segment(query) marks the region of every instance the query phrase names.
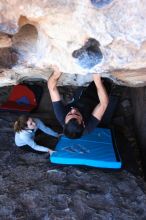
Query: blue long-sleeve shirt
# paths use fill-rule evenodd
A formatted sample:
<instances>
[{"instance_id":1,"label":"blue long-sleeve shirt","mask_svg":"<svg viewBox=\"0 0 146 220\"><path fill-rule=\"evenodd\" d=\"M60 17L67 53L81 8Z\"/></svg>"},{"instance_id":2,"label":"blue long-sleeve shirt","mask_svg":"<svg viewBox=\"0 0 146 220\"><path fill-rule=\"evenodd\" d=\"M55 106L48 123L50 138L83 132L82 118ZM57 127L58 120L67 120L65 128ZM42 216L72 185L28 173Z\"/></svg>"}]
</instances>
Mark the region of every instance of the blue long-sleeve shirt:
<instances>
[{"instance_id":1,"label":"blue long-sleeve shirt","mask_svg":"<svg viewBox=\"0 0 146 220\"><path fill-rule=\"evenodd\" d=\"M52 136L57 137L58 137L58 133L54 131L50 128L44 125L44 124L40 119L34 118L36 119L32 119L36 122L36 128L34 130L26 129L19 132L16 132L15 135L15 144L19 147L26 145L30 146L33 149L37 151L46 152L48 152L48 148L40 145L37 145L34 140L35 134L35 133L37 130L38 129L42 130L45 133Z\"/></svg>"}]
</instances>

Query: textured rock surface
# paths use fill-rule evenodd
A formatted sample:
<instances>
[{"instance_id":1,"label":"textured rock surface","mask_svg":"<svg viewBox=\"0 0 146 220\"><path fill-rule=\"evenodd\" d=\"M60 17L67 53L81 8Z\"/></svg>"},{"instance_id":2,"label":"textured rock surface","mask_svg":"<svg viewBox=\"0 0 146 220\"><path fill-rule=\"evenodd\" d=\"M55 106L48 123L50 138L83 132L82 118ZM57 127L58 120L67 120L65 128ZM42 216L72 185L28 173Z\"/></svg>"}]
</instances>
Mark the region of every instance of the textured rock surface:
<instances>
[{"instance_id":1,"label":"textured rock surface","mask_svg":"<svg viewBox=\"0 0 146 220\"><path fill-rule=\"evenodd\" d=\"M0 86L17 83L21 79L25 77L30 78L40 78L47 79L50 73L49 68L50 64L57 64L60 68L62 72L68 73L67 77L61 77L60 84L74 84L79 85L91 81L91 76L87 75L88 72L98 71L103 75L108 75L108 77L113 78L121 83L123 82L129 85L134 86L142 85L146 84L146 1L128 0L125 2L118 0L105 1L107 0L96 1L84 0L83 2L75 0L70 1L64 0L59 1L57 0L38 0L34 1L24 0L13 0L9 1L1 0L0 5L0 32L8 35L0 39L0 47L6 48L6 53L10 46L18 56L17 64L13 61L13 66L8 64L7 67L12 69L6 69L5 62L0 63L1 67L0 77L1 79ZM72 57L72 52L83 47L88 38L94 38L100 43L99 47L102 52L103 57L102 61L89 70L88 68L83 68L78 64L77 59ZM75 73L87 76L84 78L76 77Z\"/></svg>"},{"instance_id":2,"label":"textured rock surface","mask_svg":"<svg viewBox=\"0 0 146 220\"><path fill-rule=\"evenodd\" d=\"M6 34L4 34L0 33L0 48L11 47L12 46L12 42L10 37Z\"/></svg>"}]
</instances>

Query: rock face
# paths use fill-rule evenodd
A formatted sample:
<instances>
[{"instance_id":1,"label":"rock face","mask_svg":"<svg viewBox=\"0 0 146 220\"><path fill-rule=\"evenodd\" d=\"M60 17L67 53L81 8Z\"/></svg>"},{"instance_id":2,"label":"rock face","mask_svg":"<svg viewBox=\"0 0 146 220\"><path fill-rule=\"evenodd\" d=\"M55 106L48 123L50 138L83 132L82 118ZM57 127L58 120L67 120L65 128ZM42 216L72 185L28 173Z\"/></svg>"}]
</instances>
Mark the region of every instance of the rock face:
<instances>
[{"instance_id":1,"label":"rock face","mask_svg":"<svg viewBox=\"0 0 146 220\"><path fill-rule=\"evenodd\" d=\"M60 68L62 72L70 74L60 80L60 84L73 84L80 85L92 80L88 72L98 71L102 75L106 75L111 78L120 83L125 83L132 86L146 85L146 1L128 0L124 3L119 0L84 0L83 2L75 0L70 1L64 0L38 0L34 1L24 0L13 0L9 1L1 0L0 5L0 49L0 57L2 61L0 63L1 68L0 75L1 81L0 85L16 84L21 78L40 78L47 79L50 73L50 64L57 64ZM89 38L95 39L98 43L98 51L101 52L99 60L99 55L94 50L90 50L90 56L88 49L84 47ZM74 57L72 52L77 51L84 48L82 56ZM80 62L86 58L89 65L81 65L86 61ZM14 57L15 52L15 58L8 59L7 66L6 63L7 57ZM76 73L87 77L76 77ZM10 47L13 52L13 56L9 54ZM8 53L5 59L2 59L4 53ZM91 57L96 60L91 61Z\"/></svg>"}]
</instances>

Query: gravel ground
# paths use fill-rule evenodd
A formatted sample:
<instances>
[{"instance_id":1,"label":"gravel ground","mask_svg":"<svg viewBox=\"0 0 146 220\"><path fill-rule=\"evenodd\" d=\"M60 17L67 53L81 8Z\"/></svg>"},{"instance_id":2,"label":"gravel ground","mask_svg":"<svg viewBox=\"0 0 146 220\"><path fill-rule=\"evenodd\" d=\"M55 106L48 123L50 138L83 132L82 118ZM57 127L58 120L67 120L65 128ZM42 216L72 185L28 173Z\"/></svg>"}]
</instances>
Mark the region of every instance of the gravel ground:
<instances>
[{"instance_id":1,"label":"gravel ground","mask_svg":"<svg viewBox=\"0 0 146 220\"><path fill-rule=\"evenodd\" d=\"M126 158L125 160L124 170L116 171L103 170L87 167L63 166L50 164L48 153L41 154L29 152L15 147L14 140L14 134L11 128L12 122L8 116L0 120L3 125L0 132L0 219L7 220L81 220L128 220L142 220L146 219L146 184L139 175L138 171L134 173L136 165L131 162L126 165ZM124 159L125 152L123 150L122 156Z\"/></svg>"}]
</instances>

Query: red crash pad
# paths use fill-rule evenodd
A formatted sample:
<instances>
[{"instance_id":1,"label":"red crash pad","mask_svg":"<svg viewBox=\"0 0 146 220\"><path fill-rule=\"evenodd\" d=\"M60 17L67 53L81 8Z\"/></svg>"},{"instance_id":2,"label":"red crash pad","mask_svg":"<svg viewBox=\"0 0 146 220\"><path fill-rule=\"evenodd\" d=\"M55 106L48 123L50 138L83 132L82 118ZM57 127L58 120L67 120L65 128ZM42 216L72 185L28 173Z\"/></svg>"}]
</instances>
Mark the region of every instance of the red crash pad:
<instances>
[{"instance_id":1,"label":"red crash pad","mask_svg":"<svg viewBox=\"0 0 146 220\"><path fill-rule=\"evenodd\" d=\"M16 85L12 90L10 95L7 101L7 102L0 106L0 110L20 111L25 112L29 112L36 108L37 104L36 100L35 95L27 86L23 85Z\"/></svg>"}]
</instances>

